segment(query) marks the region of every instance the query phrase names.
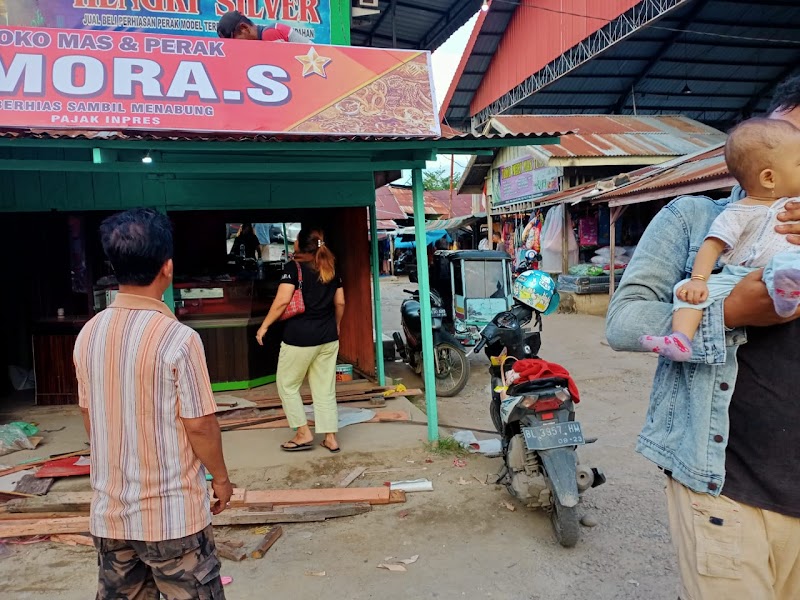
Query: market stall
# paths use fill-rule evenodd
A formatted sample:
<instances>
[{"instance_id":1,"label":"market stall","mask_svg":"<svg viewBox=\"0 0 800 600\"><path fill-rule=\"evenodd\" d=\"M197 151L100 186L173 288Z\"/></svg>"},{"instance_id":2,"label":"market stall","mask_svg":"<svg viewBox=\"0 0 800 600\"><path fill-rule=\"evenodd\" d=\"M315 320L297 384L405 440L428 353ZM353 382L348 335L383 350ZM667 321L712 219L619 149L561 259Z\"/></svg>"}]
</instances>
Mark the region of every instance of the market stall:
<instances>
[{"instance_id":1,"label":"market stall","mask_svg":"<svg viewBox=\"0 0 800 600\"><path fill-rule=\"evenodd\" d=\"M266 66L247 42L216 40L217 54L187 61L159 46L144 52L147 35L88 32L75 34L97 46L101 36L112 48L101 56L63 44L64 36L38 32L42 44L21 58L14 45L0 48L0 59L19 80L11 93L10 108L0 115L0 206L9 235L1 239L3 254L14 258L7 272L17 291L3 296L4 363L31 368L31 356L41 357L36 366L38 382L54 381L37 396L42 403L75 402L74 378L69 359L75 332L113 296L114 285L97 244L96 226L105 214L135 206L152 206L171 215L176 233L176 281L164 298L179 318L202 334L217 390L257 385L273 377L278 332L262 349L252 344L253 329L272 301L277 268L249 269L227 263L225 244L228 223L299 223L324 229L343 276L348 306L342 325L340 359L365 374L383 380L382 345L372 331L380 331L375 188L401 169L411 169L416 240L424 239L422 169L439 153L485 152L499 146L537 143L537 137L441 137L432 98L428 53L325 46L324 55L307 46L274 44ZM438 436L433 364L426 360L425 376L430 438ZM424 245L417 244L421 296L429 296ZM364 98L378 98L391 109L360 115ZM424 347L432 348L429 307L422 305ZM79 94L93 94L92 103L71 100ZM54 76L55 70L70 64L66 78ZM41 78L27 76L38 68Z\"/></svg>"}]
</instances>

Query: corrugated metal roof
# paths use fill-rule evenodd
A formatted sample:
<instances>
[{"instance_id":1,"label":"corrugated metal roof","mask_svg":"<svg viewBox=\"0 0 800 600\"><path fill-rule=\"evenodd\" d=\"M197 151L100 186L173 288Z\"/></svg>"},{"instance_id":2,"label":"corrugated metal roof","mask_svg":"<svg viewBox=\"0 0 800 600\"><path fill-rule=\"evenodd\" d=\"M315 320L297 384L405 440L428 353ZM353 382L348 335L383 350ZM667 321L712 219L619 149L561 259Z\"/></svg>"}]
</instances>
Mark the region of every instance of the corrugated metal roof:
<instances>
[{"instance_id":1,"label":"corrugated metal roof","mask_svg":"<svg viewBox=\"0 0 800 600\"><path fill-rule=\"evenodd\" d=\"M605 192L597 193L599 181L589 183L542 198L548 202L578 203L585 200L590 200L594 203L625 204L660 199L670 199L684 193L701 193L726 188L735 183L726 166L724 156L724 143L715 147L656 166L649 166L619 175L628 181L608 190L608 180L603 180Z\"/></svg>"},{"instance_id":2,"label":"corrugated metal roof","mask_svg":"<svg viewBox=\"0 0 800 600\"><path fill-rule=\"evenodd\" d=\"M564 71L564 75L528 96L510 80L492 90L495 97L514 91L515 104L505 114L565 113L683 114L724 130L739 118L765 111L774 85L790 73L800 62L800 5L786 0L748 2L737 0L691 0L665 12L661 18L597 52L593 57ZM522 69L527 54L492 52L490 64L472 61L479 51L477 47L471 51L468 70L454 79L451 88L459 91L442 110L443 117L454 127L469 125L469 118L491 102L489 93L478 104L476 92L498 78L519 73L519 81L536 76L548 81L545 62ZM571 30L552 26L545 11L534 9L541 0L527 0L526 10L517 9L517 14L530 13L531 24L524 30L509 25L504 37L516 44L557 35L570 38ZM556 60L565 50L556 39L551 60ZM591 3L591 14L597 16L606 2ZM622 18L617 18L608 28L625 27ZM589 4L581 1L582 7L568 12L585 13ZM578 40L587 38L593 28L588 28Z\"/></svg>"},{"instance_id":3,"label":"corrugated metal roof","mask_svg":"<svg viewBox=\"0 0 800 600\"><path fill-rule=\"evenodd\" d=\"M390 186L383 186L376 189L376 214L378 220L391 220L398 219L403 220L407 218L405 211L401 207L391 190Z\"/></svg>"},{"instance_id":4,"label":"corrugated metal roof","mask_svg":"<svg viewBox=\"0 0 800 600\"><path fill-rule=\"evenodd\" d=\"M433 142L445 140L456 140L467 141L493 139L520 139L531 136L512 134L494 134L480 135L458 132L450 128L447 132L440 136L387 136L337 135L323 136L317 135L234 133L229 132L219 133L202 133L167 131L154 131L108 130L100 131L57 129L48 130L38 129L0 129L0 138L62 139L63 138L97 140L178 141L250 142L314 142L337 143L352 141L367 142L410 141L420 141ZM561 132L546 133L546 137L559 137Z\"/></svg>"},{"instance_id":5,"label":"corrugated metal roof","mask_svg":"<svg viewBox=\"0 0 800 600\"><path fill-rule=\"evenodd\" d=\"M352 24L348 21L351 31L351 41L354 46L391 47L427 50L434 50L442 44L479 10L483 0L415 0L411 2L399 2L391 0L379 0L378 7L380 14L353 18Z\"/></svg>"},{"instance_id":6,"label":"corrugated metal roof","mask_svg":"<svg viewBox=\"0 0 800 600\"><path fill-rule=\"evenodd\" d=\"M606 202L619 197L636 195L657 190L664 190L664 198L672 195L671 189L706 180L710 182L714 180L714 186L707 189L714 189L735 183L731 177L724 159L724 145L679 161L657 167L650 173L636 178L630 183L600 195L595 201Z\"/></svg>"},{"instance_id":7,"label":"corrugated metal roof","mask_svg":"<svg viewBox=\"0 0 800 600\"><path fill-rule=\"evenodd\" d=\"M560 126L575 132L560 137L560 144L540 146L537 151L554 158L587 157L623 157L632 156L655 157L681 156L694 153L705 148L712 147L725 140L724 133L683 116L649 116L645 117L596 115L534 115L528 116L497 116L490 121L489 129L510 134L533 133L540 129Z\"/></svg>"},{"instance_id":8,"label":"corrugated metal roof","mask_svg":"<svg viewBox=\"0 0 800 600\"><path fill-rule=\"evenodd\" d=\"M413 217L413 202L412 189L406 186L388 185L376 190L376 197L377 215L379 219L406 219ZM446 219L466 217L472 215L472 199L470 195L453 193L452 210L449 190L424 191L425 214L438 216Z\"/></svg>"}]
</instances>

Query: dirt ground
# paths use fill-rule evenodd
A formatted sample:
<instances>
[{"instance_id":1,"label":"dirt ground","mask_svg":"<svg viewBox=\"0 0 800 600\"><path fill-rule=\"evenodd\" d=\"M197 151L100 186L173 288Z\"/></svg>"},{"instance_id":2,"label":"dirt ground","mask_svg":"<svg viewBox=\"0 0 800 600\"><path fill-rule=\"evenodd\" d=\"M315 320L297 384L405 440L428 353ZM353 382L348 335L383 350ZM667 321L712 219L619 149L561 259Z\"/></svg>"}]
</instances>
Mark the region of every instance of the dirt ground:
<instances>
[{"instance_id":1,"label":"dirt ground","mask_svg":"<svg viewBox=\"0 0 800 600\"><path fill-rule=\"evenodd\" d=\"M609 483L586 494L580 511L598 521L595 528L583 528L580 543L573 549L562 549L555 541L547 515L521 507L493 481L501 460L470 455L464 467L456 466L452 457L431 455L422 443L424 428L411 425L357 425L342 431L343 454L334 457L318 450L268 467L258 462L257 440L265 440L265 431L225 433L225 447L233 454L250 453L247 459L232 457L232 477L237 485L254 488L333 486L343 472L361 465L369 470L354 486L381 485L384 481L423 478L433 480L434 492L409 494L407 504L377 507L369 514L322 523L284 526L284 535L263 560L223 561L223 574L235 579L226 589L228 599L282 598L317 599L494 598L520 600L552 600L569 597L575 600L675 600L677 577L667 531L662 475L632 450L644 415L655 360L647 355L615 354L604 342L602 318L558 314L545 319L541 356L569 367L582 393L577 413L588 436L597 436L600 441L581 450L582 462L605 469ZM11 554L0 560L1 597L80 600L93 597L96 563L93 549L44 543L9 547ZM491 429L486 397L488 381L485 358L473 356L471 380L461 397L439 400L440 422ZM48 453L72 449L81 434L75 411L38 410L37 417L43 424L66 424L73 438L67 439L62 431L48 448ZM382 281L385 331L397 330L404 282ZM403 574L376 568L389 557L404 559L419 554L419 559ZM218 529L217 536L252 543L258 538L251 528ZM389 365L389 373L410 387L419 383L404 364ZM59 482L56 489L86 489L87 480ZM270 432L269 444L272 448L286 432ZM13 464L23 459L0 457Z\"/></svg>"}]
</instances>

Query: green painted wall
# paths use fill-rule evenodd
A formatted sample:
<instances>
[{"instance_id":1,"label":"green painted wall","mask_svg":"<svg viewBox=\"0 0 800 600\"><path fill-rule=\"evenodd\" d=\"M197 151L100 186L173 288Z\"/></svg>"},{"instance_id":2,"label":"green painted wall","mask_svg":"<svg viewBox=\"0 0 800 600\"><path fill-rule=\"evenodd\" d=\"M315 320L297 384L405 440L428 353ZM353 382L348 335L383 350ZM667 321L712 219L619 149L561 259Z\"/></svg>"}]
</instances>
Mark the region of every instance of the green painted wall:
<instances>
[{"instance_id":1,"label":"green painted wall","mask_svg":"<svg viewBox=\"0 0 800 600\"><path fill-rule=\"evenodd\" d=\"M0 171L0 212L17 212L115 210L141 206L163 207L167 210L271 209L330 208L349 206L371 206L374 202L374 187L372 174L368 172L294 175L214 174L157 174L98 172ZM1 158L32 160L73 160L84 157L88 150L42 149L22 148L13 150L3 149ZM221 155L220 160L233 160L230 156Z\"/></svg>"},{"instance_id":2,"label":"green painted wall","mask_svg":"<svg viewBox=\"0 0 800 600\"><path fill-rule=\"evenodd\" d=\"M351 21L350 13L351 7L351 0L330 0L331 6L331 43L334 45L351 46L351 37L350 33Z\"/></svg>"}]
</instances>

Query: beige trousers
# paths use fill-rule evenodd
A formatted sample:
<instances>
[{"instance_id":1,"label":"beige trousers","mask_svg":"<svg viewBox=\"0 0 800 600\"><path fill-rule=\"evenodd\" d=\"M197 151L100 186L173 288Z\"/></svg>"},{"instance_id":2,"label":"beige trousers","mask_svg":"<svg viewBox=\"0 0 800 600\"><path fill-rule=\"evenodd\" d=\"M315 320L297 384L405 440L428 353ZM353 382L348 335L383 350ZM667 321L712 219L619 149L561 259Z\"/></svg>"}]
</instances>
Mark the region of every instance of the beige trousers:
<instances>
[{"instance_id":1,"label":"beige trousers","mask_svg":"<svg viewBox=\"0 0 800 600\"><path fill-rule=\"evenodd\" d=\"M338 409L336 399L336 364L339 347L339 341L311 347L300 347L281 344L276 381L278 390L290 427L296 429L307 424L306 416L300 389L307 375L313 401L315 427L316 433L334 433L338 431Z\"/></svg>"},{"instance_id":2,"label":"beige trousers","mask_svg":"<svg viewBox=\"0 0 800 600\"><path fill-rule=\"evenodd\" d=\"M800 519L738 503L727 497L696 493L669 477L666 491L672 540L677 552L681 579L680 600L795 600L800 598Z\"/></svg>"}]
</instances>

